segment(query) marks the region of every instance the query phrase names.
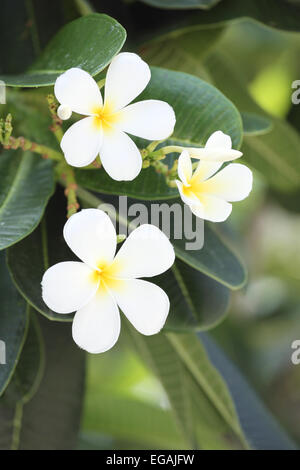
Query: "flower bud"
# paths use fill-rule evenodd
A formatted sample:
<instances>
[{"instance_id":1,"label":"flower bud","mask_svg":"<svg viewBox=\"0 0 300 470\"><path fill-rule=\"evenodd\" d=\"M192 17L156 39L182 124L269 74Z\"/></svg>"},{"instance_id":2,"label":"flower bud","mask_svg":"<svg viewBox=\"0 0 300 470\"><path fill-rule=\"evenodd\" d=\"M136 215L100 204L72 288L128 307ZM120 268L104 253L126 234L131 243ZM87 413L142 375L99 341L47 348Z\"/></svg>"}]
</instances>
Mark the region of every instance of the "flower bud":
<instances>
[{"instance_id":1,"label":"flower bud","mask_svg":"<svg viewBox=\"0 0 300 470\"><path fill-rule=\"evenodd\" d=\"M72 112L71 108L67 105L60 105L57 111L57 114L60 119L65 120L69 119L71 117L72 113Z\"/></svg>"}]
</instances>

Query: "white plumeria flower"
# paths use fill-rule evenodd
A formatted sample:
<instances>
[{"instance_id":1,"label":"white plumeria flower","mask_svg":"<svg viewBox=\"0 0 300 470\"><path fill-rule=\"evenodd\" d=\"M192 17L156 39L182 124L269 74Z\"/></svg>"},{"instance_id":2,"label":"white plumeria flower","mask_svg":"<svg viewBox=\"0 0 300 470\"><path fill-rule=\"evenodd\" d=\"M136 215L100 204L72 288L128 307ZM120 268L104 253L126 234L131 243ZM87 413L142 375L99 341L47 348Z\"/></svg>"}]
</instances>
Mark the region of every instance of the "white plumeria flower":
<instances>
[{"instance_id":1,"label":"white plumeria flower","mask_svg":"<svg viewBox=\"0 0 300 470\"><path fill-rule=\"evenodd\" d=\"M192 158L204 160L219 161L225 162L234 160L241 157L243 155L240 151L232 149L232 144L231 137L221 131L216 131L208 139L204 148L187 148L189 154Z\"/></svg>"},{"instance_id":2,"label":"white plumeria flower","mask_svg":"<svg viewBox=\"0 0 300 470\"><path fill-rule=\"evenodd\" d=\"M188 205L193 213L200 218L215 222L221 222L226 220L232 211L232 204L229 202L242 200L248 196L252 188L252 173L250 169L244 165L236 163L230 164L216 174L224 162L200 161L193 174L192 162L188 152L186 150L181 153L178 162L178 175L180 179L176 181L182 200Z\"/></svg>"},{"instance_id":3,"label":"white plumeria flower","mask_svg":"<svg viewBox=\"0 0 300 470\"><path fill-rule=\"evenodd\" d=\"M80 347L91 353L100 353L108 350L116 343L120 332L120 316L118 306L138 331L146 336L158 333L165 323L169 310L169 299L165 291L153 283L137 278L144 277L151 277L162 273L171 267L175 260L174 250L167 237L155 226L146 224L139 227L132 232L116 255L117 236L113 225L106 213L98 209L86 209L72 216L65 225L63 234L67 244L82 262L61 262L49 268L44 275L42 281L42 298L49 308L58 313L65 314L76 311L72 329L73 339Z\"/></svg>"},{"instance_id":4,"label":"white plumeria flower","mask_svg":"<svg viewBox=\"0 0 300 470\"><path fill-rule=\"evenodd\" d=\"M77 167L83 167L93 162L99 153L105 170L114 180L132 180L138 175L142 167L142 158L139 150L127 133L149 140L164 140L172 134L176 120L174 110L168 103L157 100L146 100L129 105L146 87L151 77L150 67L135 53L120 53L112 60L106 75L104 104L96 81L86 72L78 68L72 68L67 71L57 78L54 89L56 97L63 107L60 111L63 117L72 111L87 116L70 127L63 137L61 146L68 164Z\"/></svg>"}]
</instances>

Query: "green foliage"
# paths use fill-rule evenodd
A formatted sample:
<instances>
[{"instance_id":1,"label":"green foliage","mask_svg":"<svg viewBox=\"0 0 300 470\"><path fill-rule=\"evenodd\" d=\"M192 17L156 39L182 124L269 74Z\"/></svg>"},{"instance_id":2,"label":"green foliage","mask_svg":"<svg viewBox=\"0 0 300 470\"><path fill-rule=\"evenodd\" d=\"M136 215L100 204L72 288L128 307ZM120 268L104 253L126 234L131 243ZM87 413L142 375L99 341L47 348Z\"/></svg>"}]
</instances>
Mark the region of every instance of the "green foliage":
<instances>
[{"instance_id":1,"label":"green foliage","mask_svg":"<svg viewBox=\"0 0 300 470\"><path fill-rule=\"evenodd\" d=\"M198 340L192 335L159 334L152 337L144 337L136 333L131 326L129 329L130 341L135 343L138 352L146 363L160 380L167 394L180 429L192 447L204 449L220 448L224 449L228 448L228 441L235 448L245 447L245 441L229 394L220 376L211 365L204 350Z\"/></svg>"},{"instance_id":2,"label":"green foliage","mask_svg":"<svg viewBox=\"0 0 300 470\"><path fill-rule=\"evenodd\" d=\"M207 9L212 8L216 4L222 0L140 0L149 5L160 8L167 9L184 9L189 8L194 9L192 8Z\"/></svg>"},{"instance_id":3,"label":"green foliage","mask_svg":"<svg viewBox=\"0 0 300 470\"><path fill-rule=\"evenodd\" d=\"M28 327L28 309L26 303L15 289L9 276L5 263L5 258L4 253L0 253L0 292L1 304L0 327L0 338L5 344L5 365L0 360L0 394L1 396L10 380L16 366L22 350Z\"/></svg>"},{"instance_id":4,"label":"green foliage","mask_svg":"<svg viewBox=\"0 0 300 470\"><path fill-rule=\"evenodd\" d=\"M76 259L71 251L67 246L62 236L63 229L66 219L66 214L63 208L64 200L63 195L60 193L51 199L44 217L41 223L35 231L21 242L15 245L8 250L8 265L14 282L16 286L25 299L39 312L46 316L50 320L54 320L62 322L69 322L73 320L73 315L60 315L50 310L43 301L41 295L41 282L44 272L51 266L58 262Z\"/></svg>"},{"instance_id":5,"label":"green foliage","mask_svg":"<svg viewBox=\"0 0 300 470\"><path fill-rule=\"evenodd\" d=\"M126 33L123 27L115 20L105 15L97 14L94 14L78 19L68 24L52 39L36 62L30 68L30 70L25 73L17 75L1 75L0 79L5 81L6 85L20 87L36 87L40 86L53 85L57 77L66 70L72 67L77 67L82 68L92 75L95 75L105 68L111 60L119 51L123 45L126 38ZM109 35L109 42L105 40Z\"/></svg>"},{"instance_id":6,"label":"green foliage","mask_svg":"<svg viewBox=\"0 0 300 470\"><path fill-rule=\"evenodd\" d=\"M160 285L167 293L171 301L171 308L172 312L169 316L164 330L177 331L205 330L213 327L223 319L227 311L229 300L229 289L197 271L178 259L169 272L162 275L157 279Z\"/></svg>"},{"instance_id":7,"label":"green foliage","mask_svg":"<svg viewBox=\"0 0 300 470\"><path fill-rule=\"evenodd\" d=\"M210 25L230 23L240 19L249 18L265 24L269 27L298 32L299 30L299 4L291 1L265 0L228 0L225 2L224 0L219 2L216 6L205 11L195 11L182 13L181 11L172 14L171 20L167 22L169 30L179 30L191 27L200 29L205 28ZM146 3L150 3L154 6L161 7L164 2L157 0L140 0ZM170 16L169 10L164 18L161 11L157 21L156 26L161 25L168 15ZM169 9L177 9L179 4L184 5L183 1L178 0L178 2L174 2L174 6ZM185 5L186 9L192 6ZM194 4L191 8L195 8Z\"/></svg>"},{"instance_id":8,"label":"green foliage","mask_svg":"<svg viewBox=\"0 0 300 470\"><path fill-rule=\"evenodd\" d=\"M38 224L42 216L48 201L54 189L53 169L51 161L44 161L40 159L32 153L28 152L22 156L22 152L4 151L0 156L0 249L7 248L30 234Z\"/></svg>"},{"instance_id":9,"label":"green foliage","mask_svg":"<svg viewBox=\"0 0 300 470\"><path fill-rule=\"evenodd\" d=\"M84 381L85 361L85 354L75 346L70 334L70 326L49 322L41 317L37 318L32 309L31 314L31 324L22 355L18 366L0 404L0 449L10 448L24 450L71 449L76 446L80 416Z\"/></svg>"},{"instance_id":10,"label":"green foliage","mask_svg":"<svg viewBox=\"0 0 300 470\"><path fill-rule=\"evenodd\" d=\"M244 112L241 113L243 124L243 130L245 136L252 136L263 135L269 133L272 129L272 122L271 120L253 113Z\"/></svg>"}]
</instances>

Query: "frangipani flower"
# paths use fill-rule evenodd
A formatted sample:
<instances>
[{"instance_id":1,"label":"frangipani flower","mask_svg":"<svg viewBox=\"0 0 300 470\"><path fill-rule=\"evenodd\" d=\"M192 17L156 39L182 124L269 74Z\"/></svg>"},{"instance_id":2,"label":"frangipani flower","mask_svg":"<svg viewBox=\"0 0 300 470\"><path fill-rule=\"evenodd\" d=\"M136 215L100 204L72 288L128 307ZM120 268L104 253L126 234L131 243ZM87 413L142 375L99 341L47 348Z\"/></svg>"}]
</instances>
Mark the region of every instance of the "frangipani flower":
<instances>
[{"instance_id":1,"label":"frangipani flower","mask_svg":"<svg viewBox=\"0 0 300 470\"><path fill-rule=\"evenodd\" d=\"M180 179L176 181L182 200L188 205L193 213L200 218L215 222L221 222L226 220L232 211L232 204L229 202L242 200L248 196L252 188L252 173L250 169L244 165L236 163L228 165L217 173L223 162L204 161L200 161L193 174L191 158L186 150L181 153L178 162L178 175Z\"/></svg>"},{"instance_id":2,"label":"frangipani flower","mask_svg":"<svg viewBox=\"0 0 300 470\"><path fill-rule=\"evenodd\" d=\"M61 105L60 110L61 116L70 116L71 111L87 116L70 127L64 135L60 145L69 164L76 167L83 167L93 162L99 153L105 170L114 180L132 180L138 175L142 167L142 158L139 150L127 133L149 140L164 140L172 134L176 120L173 108L165 102L157 100L146 100L129 105L144 89L150 80L151 74L149 66L137 55L133 53L121 53L112 60L106 75L104 103L96 81L86 72L78 68L71 68L56 79L54 92Z\"/></svg>"},{"instance_id":3,"label":"frangipani flower","mask_svg":"<svg viewBox=\"0 0 300 470\"><path fill-rule=\"evenodd\" d=\"M158 333L165 323L169 310L169 300L165 291L153 283L137 278L144 277L151 277L162 273L171 267L175 260L174 250L167 237L155 226L146 224L133 230L115 257L117 237L113 224L106 213L98 209L86 209L72 216L65 225L63 234L67 244L82 262L61 262L49 268L44 275L42 281L42 297L49 308L58 313L65 314L76 311L72 329L73 339L80 347L91 353L101 353L111 348L117 341L120 331L120 320L119 307L139 332L145 335L152 335Z\"/></svg>"},{"instance_id":4,"label":"frangipani flower","mask_svg":"<svg viewBox=\"0 0 300 470\"><path fill-rule=\"evenodd\" d=\"M204 148L189 148L185 149L189 152L190 157L203 160L217 161L224 162L231 161L241 157L243 155L240 151L232 149L232 144L231 137L221 131L216 131L208 139Z\"/></svg>"}]
</instances>

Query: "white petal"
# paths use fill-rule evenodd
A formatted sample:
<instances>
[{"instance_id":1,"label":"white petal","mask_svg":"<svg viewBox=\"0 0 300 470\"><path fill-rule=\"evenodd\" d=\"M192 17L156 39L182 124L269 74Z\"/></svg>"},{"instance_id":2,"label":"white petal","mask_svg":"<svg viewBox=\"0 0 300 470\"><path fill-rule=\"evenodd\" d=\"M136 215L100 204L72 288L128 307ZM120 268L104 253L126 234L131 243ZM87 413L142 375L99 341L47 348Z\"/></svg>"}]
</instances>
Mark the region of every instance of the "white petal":
<instances>
[{"instance_id":1,"label":"white petal","mask_svg":"<svg viewBox=\"0 0 300 470\"><path fill-rule=\"evenodd\" d=\"M164 290L152 283L144 280L134 279L135 280L124 281L121 289L112 290L112 293L120 308L128 319L139 332L145 335L152 335L158 333L164 325L168 315L170 306L169 299Z\"/></svg>"},{"instance_id":2,"label":"white petal","mask_svg":"<svg viewBox=\"0 0 300 470\"><path fill-rule=\"evenodd\" d=\"M83 263L77 262L62 262L50 267L45 273L42 280L42 296L44 301L49 308L55 312L64 314L73 312L87 304L94 295L98 288L97 282L93 282L92 271L88 266Z\"/></svg>"},{"instance_id":3,"label":"white petal","mask_svg":"<svg viewBox=\"0 0 300 470\"><path fill-rule=\"evenodd\" d=\"M151 140L160 140L165 139L170 136L173 132L176 120L174 110L168 103L157 100L145 100L128 106L122 110L122 123L121 121L122 130L132 135Z\"/></svg>"},{"instance_id":4,"label":"white petal","mask_svg":"<svg viewBox=\"0 0 300 470\"><path fill-rule=\"evenodd\" d=\"M105 132L100 152L100 157L104 168L111 178L118 181L131 181L140 173L142 166L142 158L139 150L131 138L123 132L115 130L111 130L110 132Z\"/></svg>"},{"instance_id":5,"label":"white petal","mask_svg":"<svg viewBox=\"0 0 300 470\"><path fill-rule=\"evenodd\" d=\"M223 164L223 162L207 161L203 161L201 160L197 166L196 170L194 172L193 177L193 181L201 182L206 180L216 173L221 167Z\"/></svg>"},{"instance_id":6,"label":"white petal","mask_svg":"<svg viewBox=\"0 0 300 470\"><path fill-rule=\"evenodd\" d=\"M162 273L171 267L174 262L175 258L174 250L172 245L164 233L160 229L153 225L145 224L137 228L131 233L122 246L116 256L114 263L117 268L116 277L124 279L142 277L151 277Z\"/></svg>"},{"instance_id":7,"label":"white petal","mask_svg":"<svg viewBox=\"0 0 300 470\"><path fill-rule=\"evenodd\" d=\"M74 124L67 130L62 139L61 144L62 151L63 151L67 162L72 166L77 167L82 167L87 165L94 161L100 150L102 139L102 131L94 125L94 117L88 117L83 119L82 119Z\"/></svg>"},{"instance_id":8,"label":"white petal","mask_svg":"<svg viewBox=\"0 0 300 470\"><path fill-rule=\"evenodd\" d=\"M117 55L112 61L107 71L105 87L105 103L108 103L114 111L120 110L128 104L140 94L146 87L151 77L150 67L137 55L133 53L124 52Z\"/></svg>"},{"instance_id":9,"label":"white petal","mask_svg":"<svg viewBox=\"0 0 300 470\"><path fill-rule=\"evenodd\" d=\"M223 148L224 150L228 150L232 148L232 144L231 137L221 131L216 131L209 137L206 143L205 147L208 148Z\"/></svg>"},{"instance_id":10,"label":"white petal","mask_svg":"<svg viewBox=\"0 0 300 470\"><path fill-rule=\"evenodd\" d=\"M178 162L178 175L184 185L187 186L189 183L192 176L192 164L191 159L188 152L187 151L183 151L179 157Z\"/></svg>"},{"instance_id":11,"label":"white petal","mask_svg":"<svg viewBox=\"0 0 300 470\"><path fill-rule=\"evenodd\" d=\"M176 182L180 195L181 198L184 203L188 205L196 205L200 204L200 202L197 196L192 192L190 192L187 196L184 192L184 186L182 182L178 180L176 180Z\"/></svg>"},{"instance_id":12,"label":"white petal","mask_svg":"<svg viewBox=\"0 0 300 470\"><path fill-rule=\"evenodd\" d=\"M229 161L239 158L243 155L242 152L232 149L232 144L231 137L225 134L221 131L215 131L209 138L206 143L205 148L190 148L189 152L192 158L195 158L203 160L207 160L218 161L222 162Z\"/></svg>"},{"instance_id":13,"label":"white petal","mask_svg":"<svg viewBox=\"0 0 300 470\"><path fill-rule=\"evenodd\" d=\"M109 217L104 211L97 209L85 209L71 216L64 226L63 234L66 242L72 251L83 261L94 269L111 263L114 257L116 249L116 232L112 222Z\"/></svg>"},{"instance_id":14,"label":"white petal","mask_svg":"<svg viewBox=\"0 0 300 470\"><path fill-rule=\"evenodd\" d=\"M221 162L231 161L241 157L243 155L242 152L232 149L227 150L223 148L209 147L207 148L188 148L189 153L192 158L203 160L208 160L212 161Z\"/></svg>"},{"instance_id":15,"label":"white petal","mask_svg":"<svg viewBox=\"0 0 300 470\"><path fill-rule=\"evenodd\" d=\"M118 339L120 332L120 317L118 308L114 299L106 292L100 293L98 292L89 303L83 308L78 310L74 318L72 329L73 338L77 345L90 353L94 353L95 354L104 352L112 348Z\"/></svg>"},{"instance_id":16,"label":"white petal","mask_svg":"<svg viewBox=\"0 0 300 470\"><path fill-rule=\"evenodd\" d=\"M224 200L220 198L208 195L201 195L200 200L201 202L201 206L190 206L193 213L198 217L214 222L222 222L226 220L229 216L232 210L232 205Z\"/></svg>"},{"instance_id":17,"label":"white petal","mask_svg":"<svg viewBox=\"0 0 300 470\"><path fill-rule=\"evenodd\" d=\"M72 111L85 115L89 115L93 114L93 108L102 106L102 97L97 84L90 74L79 68L71 68L57 78L54 88L55 95L57 99L62 105L66 105L70 107Z\"/></svg>"},{"instance_id":18,"label":"white petal","mask_svg":"<svg viewBox=\"0 0 300 470\"><path fill-rule=\"evenodd\" d=\"M251 191L253 178L251 170L243 164L230 164L213 177L205 182L202 187L204 192L223 198L228 201L239 201L245 199Z\"/></svg>"}]
</instances>

